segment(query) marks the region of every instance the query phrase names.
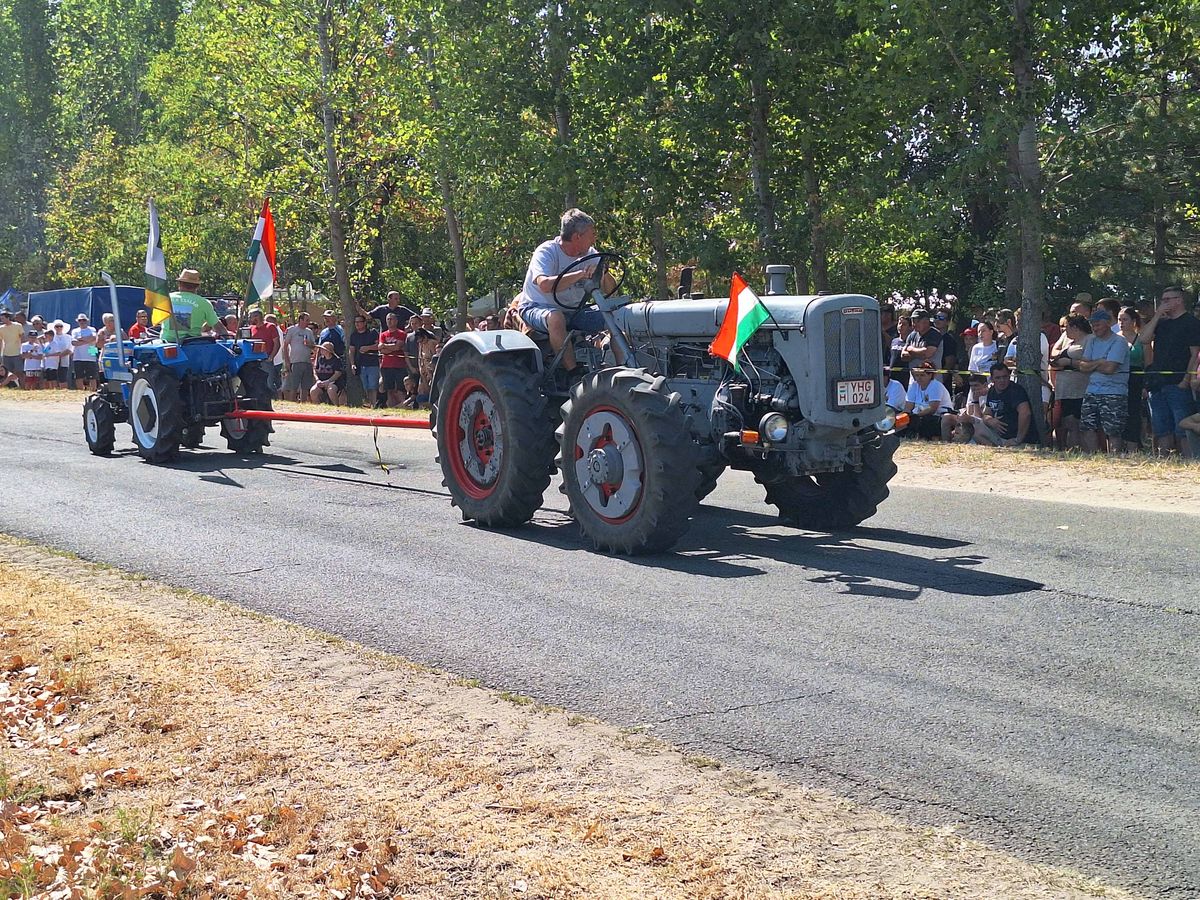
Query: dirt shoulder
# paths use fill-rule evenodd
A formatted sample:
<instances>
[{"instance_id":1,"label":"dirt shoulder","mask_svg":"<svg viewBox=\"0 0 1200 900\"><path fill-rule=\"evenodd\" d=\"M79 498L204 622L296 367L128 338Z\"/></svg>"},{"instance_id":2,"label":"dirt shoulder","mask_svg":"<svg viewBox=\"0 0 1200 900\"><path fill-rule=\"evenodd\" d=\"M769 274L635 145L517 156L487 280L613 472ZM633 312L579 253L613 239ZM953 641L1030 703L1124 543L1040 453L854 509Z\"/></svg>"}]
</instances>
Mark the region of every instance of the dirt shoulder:
<instances>
[{"instance_id":1,"label":"dirt shoulder","mask_svg":"<svg viewBox=\"0 0 1200 900\"><path fill-rule=\"evenodd\" d=\"M0 775L0 882L18 896L69 897L74 887L91 896L107 879L156 896L415 897L1038 897L1127 896L1073 874L1032 865L941 829L916 828L824 793L803 790L772 777L730 770L567 712L544 708L284 623L6 538L0 538L0 694L5 746Z\"/></svg>"}]
</instances>

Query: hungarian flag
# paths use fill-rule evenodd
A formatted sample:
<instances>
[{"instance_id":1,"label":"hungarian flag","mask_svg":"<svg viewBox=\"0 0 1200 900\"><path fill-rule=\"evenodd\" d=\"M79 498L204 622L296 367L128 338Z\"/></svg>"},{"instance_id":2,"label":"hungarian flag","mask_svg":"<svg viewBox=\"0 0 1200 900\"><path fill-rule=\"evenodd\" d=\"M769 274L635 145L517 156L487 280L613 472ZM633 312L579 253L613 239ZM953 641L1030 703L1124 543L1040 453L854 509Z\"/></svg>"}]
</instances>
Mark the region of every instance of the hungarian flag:
<instances>
[{"instance_id":1,"label":"hungarian flag","mask_svg":"<svg viewBox=\"0 0 1200 900\"><path fill-rule=\"evenodd\" d=\"M158 219L154 201L149 200L149 235L145 263L145 272L146 284L144 305L150 309L151 326L156 327L172 317L173 313L168 282L164 255L161 245L161 239Z\"/></svg>"},{"instance_id":2,"label":"hungarian flag","mask_svg":"<svg viewBox=\"0 0 1200 900\"><path fill-rule=\"evenodd\" d=\"M276 233L268 199L266 199L257 222L252 242L246 256L253 264L250 282L251 296L247 299L251 303L265 301L273 295L276 270Z\"/></svg>"},{"instance_id":3,"label":"hungarian flag","mask_svg":"<svg viewBox=\"0 0 1200 900\"><path fill-rule=\"evenodd\" d=\"M730 302L719 330L709 349L711 354L725 359L732 364L736 371L741 371L737 360L741 349L770 314L759 298L749 287L739 273L735 272L732 277Z\"/></svg>"}]
</instances>

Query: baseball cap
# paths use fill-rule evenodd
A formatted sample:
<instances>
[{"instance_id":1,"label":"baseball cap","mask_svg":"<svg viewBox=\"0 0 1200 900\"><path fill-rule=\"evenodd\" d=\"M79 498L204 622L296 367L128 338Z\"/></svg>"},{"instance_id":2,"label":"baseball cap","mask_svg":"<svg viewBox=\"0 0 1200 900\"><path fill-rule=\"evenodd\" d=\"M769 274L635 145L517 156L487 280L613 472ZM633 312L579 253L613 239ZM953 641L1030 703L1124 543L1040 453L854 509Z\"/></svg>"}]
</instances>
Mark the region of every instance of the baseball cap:
<instances>
[{"instance_id":1,"label":"baseball cap","mask_svg":"<svg viewBox=\"0 0 1200 900\"><path fill-rule=\"evenodd\" d=\"M428 307L422 308L421 315L424 316L433 316L434 314L433 308Z\"/></svg>"},{"instance_id":2,"label":"baseball cap","mask_svg":"<svg viewBox=\"0 0 1200 900\"><path fill-rule=\"evenodd\" d=\"M1089 318L1089 321L1093 322L1106 321L1111 321L1112 317L1108 310L1102 307L1094 311Z\"/></svg>"},{"instance_id":3,"label":"baseball cap","mask_svg":"<svg viewBox=\"0 0 1200 900\"><path fill-rule=\"evenodd\" d=\"M335 313L332 309L328 309L323 312L323 316L335 317Z\"/></svg>"},{"instance_id":4,"label":"baseball cap","mask_svg":"<svg viewBox=\"0 0 1200 900\"><path fill-rule=\"evenodd\" d=\"M968 327L961 332L962 336L967 337L974 337L978 336L978 330L974 327Z\"/></svg>"},{"instance_id":5,"label":"baseball cap","mask_svg":"<svg viewBox=\"0 0 1200 900\"><path fill-rule=\"evenodd\" d=\"M912 371L933 370L934 368L933 364L929 361L925 361L918 365L912 367Z\"/></svg>"},{"instance_id":6,"label":"baseball cap","mask_svg":"<svg viewBox=\"0 0 1200 900\"><path fill-rule=\"evenodd\" d=\"M930 319L930 314L928 310L921 308L912 311L910 315L910 319Z\"/></svg>"}]
</instances>

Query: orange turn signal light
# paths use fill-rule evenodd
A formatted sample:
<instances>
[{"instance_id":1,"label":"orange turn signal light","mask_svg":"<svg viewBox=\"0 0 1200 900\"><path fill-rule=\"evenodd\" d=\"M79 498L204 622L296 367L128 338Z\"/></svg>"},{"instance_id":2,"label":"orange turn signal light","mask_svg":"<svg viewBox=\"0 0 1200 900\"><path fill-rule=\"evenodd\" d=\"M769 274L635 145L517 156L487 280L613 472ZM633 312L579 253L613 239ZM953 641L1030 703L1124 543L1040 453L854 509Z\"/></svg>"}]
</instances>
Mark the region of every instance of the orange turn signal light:
<instances>
[{"instance_id":1,"label":"orange turn signal light","mask_svg":"<svg viewBox=\"0 0 1200 900\"><path fill-rule=\"evenodd\" d=\"M170 346L163 348L163 357L167 359L176 359L178 356L178 347L174 346Z\"/></svg>"},{"instance_id":2,"label":"orange turn signal light","mask_svg":"<svg viewBox=\"0 0 1200 900\"><path fill-rule=\"evenodd\" d=\"M252 345L252 353L265 353L265 341L255 341Z\"/></svg>"},{"instance_id":3,"label":"orange turn signal light","mask_svg":"<svg viewBox=\"0 0 1200 900\"><path fill-rule=\"evenodd\" d=\"M741 440L743 444L760 444L760 435L758 431L744 430L741 433Z\"/></svg>"},{"instance_id":4,"label":"orange turn signal light","mask_svg":"<svg viewBox=\"0 0 1200 900\"><path fill-rule=\"evenodd\" d=\"M894 430L900 430L906 427L910 421L909 413L901 412L895 416L894 426Z\"/></svg>"}]
</instances>

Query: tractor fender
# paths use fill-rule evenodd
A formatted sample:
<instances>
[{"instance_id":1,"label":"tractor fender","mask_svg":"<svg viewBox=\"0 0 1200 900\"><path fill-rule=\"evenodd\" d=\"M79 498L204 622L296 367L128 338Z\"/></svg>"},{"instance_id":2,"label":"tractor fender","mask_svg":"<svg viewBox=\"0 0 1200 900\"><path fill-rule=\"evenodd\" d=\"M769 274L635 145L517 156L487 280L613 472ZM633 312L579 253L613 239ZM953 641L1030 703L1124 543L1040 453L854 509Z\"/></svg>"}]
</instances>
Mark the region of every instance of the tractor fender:
<instances>
[{"instance_id":1,"label":"tractor fender","mask_svg":"<svg viewBox=\"0 0 1200 900\"><path fill-rule=\"evenodd\" d=\"M515 330L497 330L481 332L470 331L457 334L444 345L439 355L430 389L430 406L436 406L442 379L454 361L465 353L475 353L481 356L501 354L525 356L524 361L531 371L539 373L543 370L542 352L536 343L523 333Z\"/></svg>"}]
</instances>

